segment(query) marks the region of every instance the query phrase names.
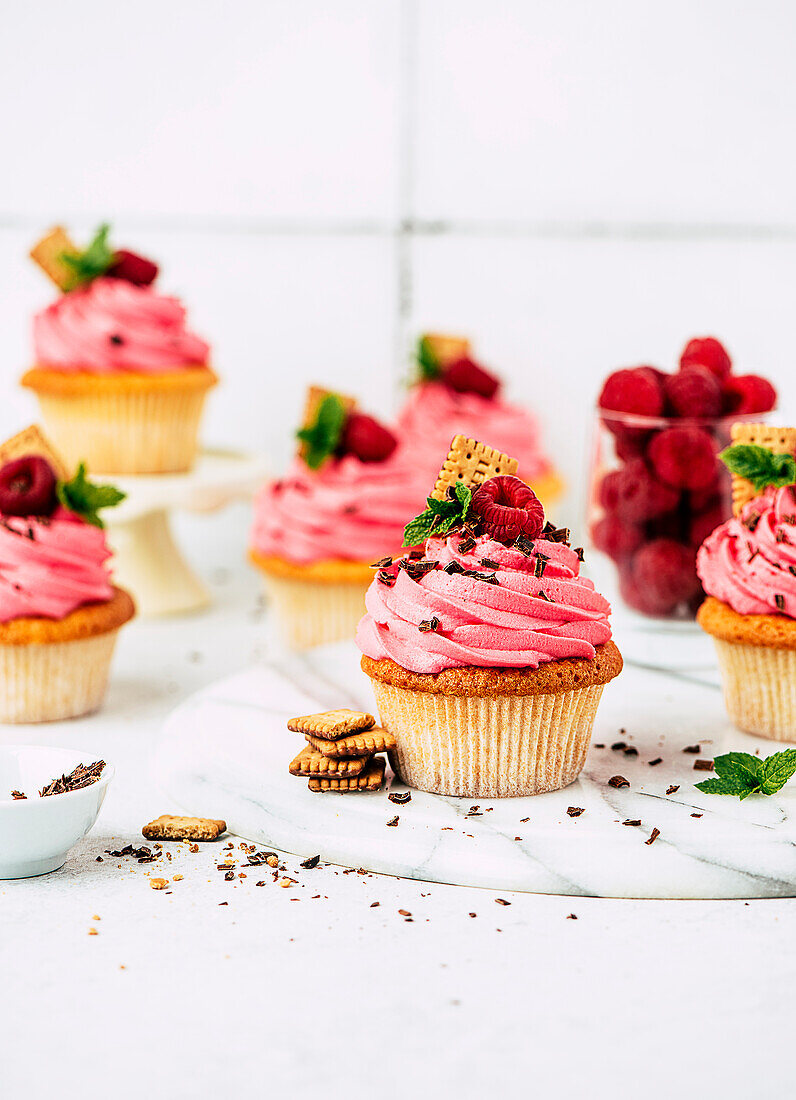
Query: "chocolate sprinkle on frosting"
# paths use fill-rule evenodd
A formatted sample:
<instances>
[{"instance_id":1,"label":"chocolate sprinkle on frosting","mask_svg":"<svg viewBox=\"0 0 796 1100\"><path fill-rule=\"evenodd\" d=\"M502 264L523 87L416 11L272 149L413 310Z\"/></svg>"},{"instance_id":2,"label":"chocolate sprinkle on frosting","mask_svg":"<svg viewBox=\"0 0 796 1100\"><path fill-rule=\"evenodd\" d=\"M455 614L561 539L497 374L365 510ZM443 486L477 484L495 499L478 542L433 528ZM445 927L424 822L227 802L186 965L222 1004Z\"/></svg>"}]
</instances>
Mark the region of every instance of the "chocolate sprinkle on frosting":
<instances>
[{"instance_id":1,"label":"chocolate sprinkle on frosting","mask_svg":"<svg viewBox=\"0 0 796 1100\"><path fill-rule=\"evenodd\" d=\"M584 551L582 547L576 547L574 551L579 561L582 562L584 561Z\"/></svg>"},{"instance_id":2,"label":"chocolate sprinkle on frosting","mask_svg":"<svg viewBox=\"0 0 796 1100\"><path fill-rule=\"evenodd\" d=\"M784 611L785 607L785 599L784 595L780 594L775 594L775 602L776 606L779 611Z\"/></svg>"},{"instance_id":3,"label":"chocolate sprinkle on frosting","mask_svg":"<svg viewBox=\"0 0 796 1100\"><path fill-rule=\"evenodd\" d=\"M528 538L524 535L519 535L512 546L526 556L531 556L534 552L534 541Z\"/></svg>"},{"instance_id":4,"label":"chocolate sprinkle on frosting","mask_svg":"<svg viewBox=\"0 0 796 1100\"><path fill-rule=\"evenodd\" d=\"M494 573L490 574L480 572L476 570L463 570L463 575L488 583L498 585L499 581Z\"/></svg>"},{"instance_id":5,"label":"chocolate sprinkle on frosting","mask_svg":"<svg viewBox=\"0 0 796 1100\"><path fill-rule=\"evenodd\" d=\"M475 539L471 534L467 534L459 543L458 548L459 553L465 554L472 550L475 545Z\"/></svg>"},{"instance_id":6,"label":"chocolate sprinkle on frosting","mask_svg":"<svg viewBox=\"0 0 796 1100\"><path fill-rule=\"evenodd\" d=\"M482 566L488 569L496 570L499 568L499 564L491 559L487 558L480 559Z\"/></svg>"},{"instance_id":7,"label":"chocolate sprinkle on frosting","mask_svg":"<svg viewBox=\"0 0 796 1100\"><path fill-rule=\"evenodd\" d=\"M543 531L543 537L548 541L569 545L570 531L568 528L557 528L548 521Z\"/></svg>"},{"instance_id":8,"label":"chocolate sprinkle on frosting","mask_svg":"<svg viewBox=\"0 0 796 1100\"><path fill-rule=\"evenodd\" d=\"M419 623L418 629L422 632L436 632L440 626L440 621L438 617L434 616L428 620L424 620Z\"/></svg>"},{"instance_id":9,"label":"chocolate sprinkle on frosting","mask_svg":"<svg viewBox=\"0 0 796 1100\"><path fill-rule=\"evenodd\" d=\"M381 583L391 587L395 584L396 576L383 570L380 570L377 575L377 580Z\"/></svg>"},{"instance_id":10,"label":"chocolate sprinkle on frosting","mask_svg":"<svg viewBox=\"0 0 796 1100\"><path fill-rule=\"evenodd\" d=\"M533 575L537 578L542 577L549 559L548 557L542 554L538 554L535 562Z\"/></svg>"},{"instance_id":11,"label":"chocolate sprinkle on frosting","mask_svg":"<svg viewBox=\"0 0 796 1100\"><path fill-rule=\"evenodd\" d=\"M437 568L437 562L428 560L416 561L410 561L406 559L401 559L398 564L400 568L404 570L415 581L421 580L426 574Z\"/></svg>"},{"instance_id":12,"label":"chocolate sprinkle on frosting","mask_svg":"<svg viewBox=\"0 0 796 1100\"><path fill-rule=\"evenodd\" d=\"M461 574L465 572L464 568L459 563L454 560L443 567L443 571L450 575L457 574Z\"/></svg>"},{"instance_id":13,"label":"chocolate sprinkle on frosting","mask_svg":"<svg viewBox=\"0 0 796 1100\"><path fill-rule=\"evenodd\" d=\"M371 565L371 568L378 569L383 569L392 565L393 563L393 558L389 556L386 556Z\"/></svg>"},{"instance_id":14,"label":"chocolate sprinkle on frosting","mask_svg":"<svg viewBox=\"0 0 796 1100\"><path fill-rule=\"evenodd\" d=\"M114 333L109 336L109 341L112 345L119 346L123 345L125 341L121 335Z\"/></svg>"},{"instance_id":15,"label":"chocolate sprinkle on frosting","mask_svg":"<svg viewBox=\"0 0 796 1100\"><path fill-rule=\"evenodd\" d=\"M775 538L776 543L784 543L786 540L786 534L784 530L779 526L776 531Z\"/></svg>"},{"instance_id":16,"label":"chocolate sprinkle on frosting","mask_svg":"<svg viewBox=\"0 0 796 1100\"><path fill-rule=\"evenodd\" d=\"M761 514L757 512L752 512L742 522L750 532L755 532L761 518Z\"/></svg>"}]
</instances>

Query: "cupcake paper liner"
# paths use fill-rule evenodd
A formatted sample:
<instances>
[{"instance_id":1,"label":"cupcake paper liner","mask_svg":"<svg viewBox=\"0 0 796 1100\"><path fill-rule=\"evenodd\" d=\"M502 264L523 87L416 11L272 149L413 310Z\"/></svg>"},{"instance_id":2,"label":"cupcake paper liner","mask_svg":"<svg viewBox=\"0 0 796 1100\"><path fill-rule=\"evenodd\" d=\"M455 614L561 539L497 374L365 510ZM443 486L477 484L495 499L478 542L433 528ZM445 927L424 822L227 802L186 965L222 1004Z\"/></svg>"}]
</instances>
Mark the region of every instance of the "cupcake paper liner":
<instances>
[{"instance_id":1,"label":"cupcake paper liner","mask_svg":"<svg viewBox=\"0 0 796 1100\"><path fill-rule=\"evenodd\" d=\"M76 717L96 710L102 702L106 689L111 660L118 633L118 629L84 639L27 645L0 645L0 683L4 684L0 697L0 723L30 723L52 721Z\"/></svg>"},{"instance_id":2,"label":"cupcake paper liner","mask_svg":"<svg viewBox=\"0 0 796 1100\"><path fill-rule=\"evenodd\" d=\"M578 777L585 761L596 712L604 685L595 685L555 694L468 696L457 696L420 692L372 680L382 724L396 736L397 746L390 756L394 772L409 786L432 793L479 798L533 795L566 787Z\"/></svg>"},{"instance_id":3,"label":"cupcake paper liner","mask_svg":"<svg viewBox=\"0 0 796 1100\"><path fill-rule=\"evenodd\" d=\"M344 640L353 640L359 621L365 613L365 594L370 582L320 583L270 575L265 575L264 580L265 590L272 607L280 639L293 650L301 650L328 643Z\"/></svg>"},{"instance_id":4,"label":"cupcake paper liner","mask_svg":"<svg viewBox=\"0 0 796 1100\"><path fill-rule=\"evenodd\" d=\"M185 472L192 467L196 456L199 425L207 390L154 388L115 393L101 392L67 396L37 392L47 433L71 468L84 460L91 472L106 474L148 474Z\"/></svg>"},{"instance_id":5,"label":"cupcake paper liner","mask_svg":"<svg viewBox=\"0 0 796 1100\"><path fill-rule=\"evenodd\" d=\"M714 637L721 675L726 707L732 722L743 731L773 740L796 742L796 650L728 642Z\"/></svg>"}]
</instances>

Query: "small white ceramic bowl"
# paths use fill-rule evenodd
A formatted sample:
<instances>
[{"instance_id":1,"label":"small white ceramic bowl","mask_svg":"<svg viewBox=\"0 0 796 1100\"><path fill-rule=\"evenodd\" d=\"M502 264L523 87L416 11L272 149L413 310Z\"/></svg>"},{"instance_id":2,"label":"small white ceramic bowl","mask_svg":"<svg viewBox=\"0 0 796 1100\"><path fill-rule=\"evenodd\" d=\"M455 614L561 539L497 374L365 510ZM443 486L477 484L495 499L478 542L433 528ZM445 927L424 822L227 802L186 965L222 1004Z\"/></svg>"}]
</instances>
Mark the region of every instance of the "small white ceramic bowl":
<instances>
[{"instance_id":1,"label":"small white ceramic bowl","mask_svg":"<svg viewBox=\"0 0 796 1100\"><path fill-rule=\"evenodd\" d=\"M74 750L39 746L0 746L0 879L31 877L54 871L63 865L71 848L86 835L95 823L114 772L113 765L106 764L99 781L75 791L41 798L38 792L55 778L69 773L80 763L88 765L96 758L91 754ZM27 795L26 800L12 800L11 790L19 790Z\"/></svg>"}]
</instances>

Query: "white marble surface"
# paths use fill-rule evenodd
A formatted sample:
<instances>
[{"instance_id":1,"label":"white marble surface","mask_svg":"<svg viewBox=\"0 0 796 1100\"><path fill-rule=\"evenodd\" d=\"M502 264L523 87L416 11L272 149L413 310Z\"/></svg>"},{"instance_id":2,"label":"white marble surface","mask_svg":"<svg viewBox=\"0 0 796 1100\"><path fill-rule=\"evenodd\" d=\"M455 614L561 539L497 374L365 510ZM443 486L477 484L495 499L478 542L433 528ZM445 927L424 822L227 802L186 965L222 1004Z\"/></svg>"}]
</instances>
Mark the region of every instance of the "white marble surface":
<instances>
[{"instance_id":1,"label":"white marble surface","mask_svg":"<svg viewBox=\"0 0 796 1100\"><path fill-rule=\"evenodd\" d=\"M776 1052L790 1049L796 958L793 901L638 901L534 895L354 874L329 866L306 872L285 857L294 888L256 887L260 873L228 883L215 869L221 848L176 854L166 868L105 858L106 849L139 842L142 822L175 807L151 781L152 753L168 711L204 686L265 657L256 579L241 563L246 513L236 507L208 527L208 519L181 520L180 536L219 598L213 611L184 620L139 622L123 632L107 707L93 718L40 729L20 727L0 733L6 742L75 745L113 760L118 769L97 826L60 872L35 880L0 883L0 1093L5 1097L82 1099L99 1092L116 1098L383 1097L577 1096L655 1100L678 1094L771 1100L792 1092L793 1068ZM716 751L726 729L715 699L689 711L675 682L639 701L618 691L617 707L630 734L655 733L670 712L677 715L676 745L709 736ZM185 875L166 892L149 889L148 875ZM339 1050L342 1032L356 1039L343 1059Z\"/></svg>"}]
</instances>

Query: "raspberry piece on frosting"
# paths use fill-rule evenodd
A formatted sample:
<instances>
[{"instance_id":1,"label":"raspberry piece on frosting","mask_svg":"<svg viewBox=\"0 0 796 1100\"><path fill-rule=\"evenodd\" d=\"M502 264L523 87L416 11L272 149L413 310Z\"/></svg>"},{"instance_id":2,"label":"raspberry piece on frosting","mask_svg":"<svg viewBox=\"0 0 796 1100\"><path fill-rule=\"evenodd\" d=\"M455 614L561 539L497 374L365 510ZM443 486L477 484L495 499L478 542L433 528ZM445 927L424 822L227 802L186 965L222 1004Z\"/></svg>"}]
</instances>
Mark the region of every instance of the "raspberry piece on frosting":
<instances>
[{"instance_id":1,"label":"raspberry piece on frosting","mask_svg":"<svg viewBox=\"0 0 796 1100\"><path fill-rule=\"evenodd\" d=\"M537 539L542 532L545 521L543 507L531 488L518 478L513 476L499 475L484 482L473 494L471 505L472 511L481 517L488 532L497 540L508 543L523 535L529 539Z\"/></svg>"},{"instance_id":2,"label":"raspberry piece on frosting","mask_svg":"<svg viewBox=\"0 0 796 1100\"><path fill-rule=\"evenodd\" d=\"M618 370L609 375L603 387L598 402L600 408L606 411L649 416L659 416L663 412L664 404L663 392L654 368L644 366L639 368Z\"/></svg>"},{"instance_id":3,"label":"raspberry piece on frosting","mask_svg":"<svg viewBox=\"0 0 796 1100\"><path fill-rule=\"evenodd\" d=\"M473 393L489 399L493 399L500 387L500 380L488 372L469 357L464 356L457 359L446 368L442 376L443 383L450 389L459 393Z\"/></svg>"},{"instance_id":4,"label":"raspberry piece on frosting","mask_svg":"<svg viewBox=\"0 0 796 1100\"><path fill-rule=\"evenodd\" d=\"M694 550L670 539L662 538L649 542L635 554L632 564L632 577L636 606L652 614L668 614L680 604L688 602L699 590L699 581L696 575Z\"/></svg>"},{"instance_id":5,"label":"raspberry piece on frosting","mask_svg":"<svg viewBox=\"0 0 796 1100\"><path fill-rule=\"evenodd\" d=\"M116 250L112 263L106 272L107 276L124 280L139 286L147 286L153 283L157 276L159 270L157 265L151 261L137 254L127 250Z\"/></svg>"},{"instance_id":6,"label":"raspberry piece on frosting","mask_svg":"<svg viewBox=\"0 0 796 1100\"><path fill-rule=\"evenodd\" d=\"M681 489L697 490L707 487L716 477L716 458L714 446L711 436L700 428L683 426L665 429L653 438L648 449L648 456L656 475L668 485Z\"/></svg>"},{"instance_id":7,"label":"raspberry piece on frosting","mask_svg":"<svg viewBox=\"0 0 796 1100\"><path fill-rule=\"evenodd\" d=\"M730 373L732 365L730 357L723 345L715 337L705 337L691 339L686 345L680 357L680 369L696 366L705 367L722 380Z\"/></svg>"},{"instance_id":8,"label":"raspberry piece on frosting","mask_svg":"<svg viewBox=\"0 0 796 1100\"><path fill-rule=\"evenodd\" d=\"M702 366L684 367L679 373L667 377L663 387L668 410L672 415L680 417L711 418L720 415L722 407L722 390L718 378L709 368Z\"/></svg>"},{"instance_id":9,"label":"raspberry piece on frosting","mask_svg":"<svg viewBox=\"0 0 796 1100\"><path fill-rule=\"evenodd\" d=\"M344 426L338 450L344 454L352 454L362 462L380 462L386 460L393 452L397 446L397 439L390 430L369 415L355 412L349 414Z\"/></svg>"},{"instance_id":10,"label":"raspberry piece on frosting","mask_svg":"<svg viewBox=\"0 0 796 1100\"><path fill-rule=\"evenodd\" d=\"M773 385L764 378L756 375L728 377L723 385L722 396L723 412L729 415L763 413L772 410L776 404L777 394Z\"/></svg>"}]
</instances>

